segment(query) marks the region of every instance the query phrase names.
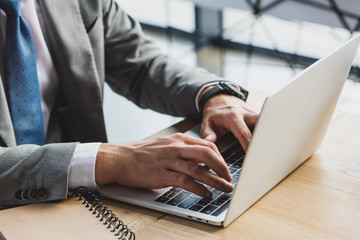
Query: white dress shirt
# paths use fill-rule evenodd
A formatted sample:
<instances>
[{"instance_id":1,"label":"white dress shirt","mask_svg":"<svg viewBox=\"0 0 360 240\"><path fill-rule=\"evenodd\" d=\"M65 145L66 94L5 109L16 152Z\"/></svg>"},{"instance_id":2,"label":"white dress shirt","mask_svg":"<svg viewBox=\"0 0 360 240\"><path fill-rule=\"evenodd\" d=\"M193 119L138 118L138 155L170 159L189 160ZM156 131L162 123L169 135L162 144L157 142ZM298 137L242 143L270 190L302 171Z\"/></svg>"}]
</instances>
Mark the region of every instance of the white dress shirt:
<instances>
[{"instance_id":1,"label":"white dress shirt","mask_svg":"<svg viewBox=\"0 0 360 240\"><path fill-rule=\"evenodd\" d=\"M45 133L46 134L51 112L55 101L55 97L59 86L58 81L58 76L41 28L44 27L44 23L39 6L35 0L21 0L21 13L22 15L29 25L32 33L35 47L38 79L41 97L41 103ZM69 190L80 186L84 186L92 189L96 189L95 176L95 162L100 143L88 143L86 144L78 144L75 150L70 166L68 184L69 182ZM0 51L1 55L0 66L1 70L0 72L2 80L6 82L5 70L5 54L6 32L6 15L1 9L0 20Z\"/></svg>"}]
</instances>

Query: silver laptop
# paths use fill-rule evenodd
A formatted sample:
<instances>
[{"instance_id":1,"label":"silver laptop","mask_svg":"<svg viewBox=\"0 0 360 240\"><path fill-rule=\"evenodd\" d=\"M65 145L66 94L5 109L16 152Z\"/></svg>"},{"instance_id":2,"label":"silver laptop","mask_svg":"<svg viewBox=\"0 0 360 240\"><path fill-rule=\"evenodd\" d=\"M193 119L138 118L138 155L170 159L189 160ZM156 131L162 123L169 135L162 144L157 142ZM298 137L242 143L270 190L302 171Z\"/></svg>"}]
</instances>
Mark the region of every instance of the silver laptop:
<instances>
[{"instance_id":1,"label":"silver laptop","mask_svg":"<svg viewBox=\"0 0 360 240\"><path fill-rule=\"evenodd\" d=\"M213 197L209 199L203 198L178 187L145 190L114 185L103 186L100 190L100 194L106 197L176 215L214 225L227 226L307 159L318 149L322 141L349 71L360 41L360 35L358 35L327 56L321 59L306 69L281 89L266 99L251 140L247 153L245 154L238 143L232 136L228 135L217 143L233 177L234 191L229 194L213 189ZM198 129L195 128L186 134L200 137Z\"/></svg>"}]
</instances>

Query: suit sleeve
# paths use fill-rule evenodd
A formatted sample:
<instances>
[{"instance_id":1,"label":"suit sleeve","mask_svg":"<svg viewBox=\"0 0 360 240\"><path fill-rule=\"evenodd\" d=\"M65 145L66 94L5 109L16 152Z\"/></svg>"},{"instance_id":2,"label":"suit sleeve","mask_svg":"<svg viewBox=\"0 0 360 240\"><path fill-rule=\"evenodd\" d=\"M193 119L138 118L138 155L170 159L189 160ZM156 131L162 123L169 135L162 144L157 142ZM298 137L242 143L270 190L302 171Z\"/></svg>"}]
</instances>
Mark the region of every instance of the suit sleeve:
<instances>
[{"instance_id":1,"label":"suit sleeve","mask_svg":"<svg viewBox=\"0 0 360 240\"><path fill-rule=\"evenodd\" d=\"M68 175L70 162L77 143L62 143L60 144L50 144L42 146L32 145L23 145L15 147L0 147L0 208L4 207L20 205L31 203L40 202L63 199L67 198L68 184Z\"/></svg>"},{"instance_id":2,"label":"suit sleeve","mask_svg":"<svg viewBox=\"0 0 360 240\"><path fill-rule=\"evenodd\" d=\"M160 112L177 116L183 116L195 118L200 117L195 107L195 99L197 92L202 85L210 81L222 80L222 78L212 74L203 69L185 66L178 61L161 52L157 46L148 38L144 35L138 22L129 16L112 0L103 0L103 18L105 45L105 63L106 81L114 91L126 97L142 108L149 108Z\"/></svg>"}]
</instances>

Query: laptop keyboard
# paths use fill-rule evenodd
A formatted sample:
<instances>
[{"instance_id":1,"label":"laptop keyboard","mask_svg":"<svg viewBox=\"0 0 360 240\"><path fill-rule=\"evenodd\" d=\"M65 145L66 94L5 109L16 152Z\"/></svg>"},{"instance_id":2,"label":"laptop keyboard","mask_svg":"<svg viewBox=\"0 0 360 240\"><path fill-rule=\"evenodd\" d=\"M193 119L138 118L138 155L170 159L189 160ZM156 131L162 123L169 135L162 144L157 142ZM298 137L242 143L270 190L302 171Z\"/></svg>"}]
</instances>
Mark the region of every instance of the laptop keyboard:
<instances>
[{"instance_id":1,"label":"laptop keyboard","mask_svg":"<svg viewBox=\"0 0 360 240\"><path fill-rule=\"evenodd\" d=\"M193 211L211 215L218 216L228 208L232 194L233 193L225 193L210 186L204 185L211 190L213 194L211 198L206 198L202 197L178 187L174 187L170 189L157 198L155 201ZM230 147L222 153L224 159L229 168L232 178L231 184L235 187L237 183L239 176L241 168L245 155L245 153L240 144L237 142ZM215 174L214 170L209 169L209 171Z\"/></svg>"}]
</instances>

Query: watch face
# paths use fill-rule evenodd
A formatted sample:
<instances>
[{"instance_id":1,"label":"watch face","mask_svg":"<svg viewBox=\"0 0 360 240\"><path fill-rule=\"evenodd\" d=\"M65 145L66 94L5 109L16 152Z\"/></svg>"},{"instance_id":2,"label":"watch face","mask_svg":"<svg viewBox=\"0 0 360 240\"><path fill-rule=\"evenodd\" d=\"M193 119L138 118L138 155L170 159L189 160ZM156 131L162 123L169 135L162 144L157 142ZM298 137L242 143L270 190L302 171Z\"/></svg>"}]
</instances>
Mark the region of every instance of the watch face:
<instances>
[{"instance_id":1,"label":"watch face","mask_svg":"<svg viewBox=\"0 0 360 240\"><path fill-rule=\"evenodd\" d=\"M246 101L247 95L247 93L244 93L240 87L239 86L240 90L238 89L237 89L229 83L225 82L222 82L218 84L220 85L227 91L223 93L225 93L230 94L239 98L245 101Z\"/></svg>"},{"instance_id":2,"label":"watch face","mask_svg":"<svg viewBox=\"0 0 360 240\"><path fill-rule=\"evenodd\" d=\"M226 84L227 87L231 89L231 90L235 92L239 92L239 90L235 88L235 87L230 84Z\"/></svg>"},{"instance_id":3,"label":"watch face","mask_svg":"<svg viewBox=\"0 0 360 240\"><path fill-rule=\"evenodd\" d=\"M199 110L201 114L204 106L208 99L216 95L221 94L225 94L234 96L246 101L247 96L248 94L246 90L243 90L240 86L239 89L238 89L229 83L224 81L220 81L222 82L217 83L214 87L205 92L201 97L199 101Z\"/></svg>"}]
</instances>

